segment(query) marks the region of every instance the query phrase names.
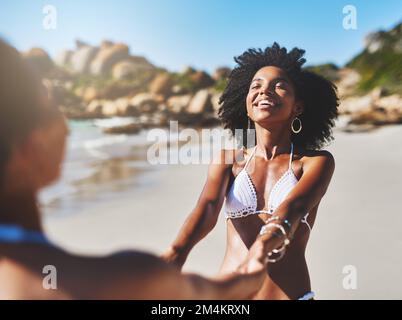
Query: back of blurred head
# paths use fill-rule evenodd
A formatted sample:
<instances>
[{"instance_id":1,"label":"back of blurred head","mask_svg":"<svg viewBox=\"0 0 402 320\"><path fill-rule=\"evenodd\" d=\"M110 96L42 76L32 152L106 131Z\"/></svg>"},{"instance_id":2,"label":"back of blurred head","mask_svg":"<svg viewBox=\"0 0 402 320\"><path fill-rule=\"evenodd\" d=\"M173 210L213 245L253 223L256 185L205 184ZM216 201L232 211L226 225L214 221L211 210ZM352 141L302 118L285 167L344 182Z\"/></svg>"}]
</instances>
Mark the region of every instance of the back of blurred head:
<instances>
[{"instance_id":1,"label":"back of blurred head","mask_svg":"<svg viewBox=\"0 0 402 320\"><path fill-rule=\"evenodd\" d=\"M37 76L27 63L23 59L17 50L0 39L0 193L7 191L13 186L13 192L23 191L34 192L58 177L60 164L64 153L64 143L66 130L64 119L48 97L47 92Z\"/></svg>"}]
</instances>

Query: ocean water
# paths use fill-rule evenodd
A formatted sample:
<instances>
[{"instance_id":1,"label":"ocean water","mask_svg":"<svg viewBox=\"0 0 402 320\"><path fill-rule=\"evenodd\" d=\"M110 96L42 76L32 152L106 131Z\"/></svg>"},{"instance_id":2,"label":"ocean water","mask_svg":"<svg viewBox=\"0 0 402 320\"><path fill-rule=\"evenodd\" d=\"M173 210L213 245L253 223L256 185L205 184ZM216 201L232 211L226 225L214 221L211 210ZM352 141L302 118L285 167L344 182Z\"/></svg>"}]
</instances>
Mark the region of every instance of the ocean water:
<instances>
[{"instance_id":1,"label":"ocean water","mask_svg":"<svg viewBox=\"0 0 402 320\"><path fill-rule=\"evenodd\" d=\"M54 214L65 213L82 203L85 198L83 194L87 195L86 199L91 198L88 194L102 192L112 183L123 183L131 177L133 172L149 168L145 155L147 146L151 143L147 140L147 131L144 130L134 135L119 134L113 135L103 133L102 129L107 127L126 124L133 121L128 118L115 117L110 119L69 121L70 132L67 143L65 160L62 166L62 173L59 181L41 191L39 199L45 213L50 213Z\"/></svg>"}]
</instances>

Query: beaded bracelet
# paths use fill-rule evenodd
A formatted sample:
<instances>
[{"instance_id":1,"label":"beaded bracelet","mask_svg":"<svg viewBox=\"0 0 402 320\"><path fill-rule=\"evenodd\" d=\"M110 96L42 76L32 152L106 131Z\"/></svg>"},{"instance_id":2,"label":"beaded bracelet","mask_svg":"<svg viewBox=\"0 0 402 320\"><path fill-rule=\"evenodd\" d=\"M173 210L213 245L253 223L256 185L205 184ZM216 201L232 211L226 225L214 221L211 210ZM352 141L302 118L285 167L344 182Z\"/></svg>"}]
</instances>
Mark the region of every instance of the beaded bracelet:
<instances>
[{"instance_id":1,"label":"beaded bracelet","mask_svg":"<svg viewBox=\"0 0 402 320\"><path fill-rule=\"evenodd\" d=\"M288 226L286 227L288 227L290 231L292 227L292 226L290 222L286 219L283 219L278 216L274 216L270 217L270 218L266 220L266 224L267 224L275 220L278 220L282 222Z\"/></svg>"},{"instance_id":2,"label":"beaded bracelet","mask_svg":"<svg viewBox=\"0 0 402 320\"><path fill-rule=\"evenodd\" d=\"M267 224L262 226L260 231L260 235L263 235L269 232L269 233L273 235L278 238L281 238L283 234L282 235L282 231L280 235L279 235L275 232L270 231L270 232L267 230L272 224ZM276 227L275 231L277 229Z\"/></svg>"},{"instance_id":3,"label":"beaded bracelet","mask_svg":"<svg viewBox=\"0 0 402 320\"><path fill-rule=\"evenodd\" d=\"M266 255L268 256L267 261L271 263L275 263L282 259L285 254L285 251L281 251L279 257L278 257L274 259L268 257L270 257L274 254L271 252L270 252Z\"/></svg>"},{"instance_id":4,"label":"beaded bracelet","mask_svg":"<svg viewBox=\"0 0 402 320\"><path fill-rule=\"evenodd\" d=\"M260 235L264 235L262 234L266 233L266 229L271 226L273 226L280 230L285 238L285 243L288 244L290 242L287 236L287 234L283 226L279 224L271 222L270 223L263 225L260 231Z\"/></svg>"},{"instance_id":5,"label":"beaded bracelet","mask_svg":"<svg viewBox=\"0 0 402 320\"><path fill-rule=\"evenodd\" d=\"M268 258L268 262L274 263L282 259L285 253L287 245L289 245L290 241L287 236L285 230L282 225L270 222L262 227L260 231L260 235L264 235L268 232L267 229L272 226L281 231L283 236L285 237L285 239L281 246L278 248L273 249L272 251L268 253L268 257L272 256L274 254L280 253L279 257L275 259L272 259ZM271 234L277 237L279 236L275 233L271 232Z\"/></svg>"}]
</instances>

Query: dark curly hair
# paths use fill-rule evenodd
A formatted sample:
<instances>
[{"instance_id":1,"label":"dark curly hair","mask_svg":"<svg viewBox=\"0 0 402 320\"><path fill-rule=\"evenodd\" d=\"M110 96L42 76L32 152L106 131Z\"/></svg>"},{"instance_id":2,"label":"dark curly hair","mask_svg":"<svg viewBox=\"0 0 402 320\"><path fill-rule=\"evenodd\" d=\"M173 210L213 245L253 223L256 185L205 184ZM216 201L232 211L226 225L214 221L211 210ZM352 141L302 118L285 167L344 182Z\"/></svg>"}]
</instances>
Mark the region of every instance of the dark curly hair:
<instances>
[{"instance_id":1,"label":"dark curly hair","mask_svg":"<svg viewBox=\"0 0 402 320\"><path fill-rule=\"evenodd\" d=\"M284 70L295 87L296 98L304 103L304 111L299 117L303 125L302 131L297 134L292 133L291 139L294 144L307 149L319 149L332 140L332 128L338 115L338 107L339 103L335 84L321 76L301 68L306 61L303 57L306 50L295 48L288 52L286 48L280 46L275 41L272 46L265 49L250 49L234 59L237 64L229 76L227 85L219 99L220 107L218 113L225 129L230 129L234 135L236 129L247 129L248 121L246 106L246 99L251 81L257 71L266 66L275 66ZM243 138L243 145L246 146L246 142Z\"/></svg>"}]
</instances>

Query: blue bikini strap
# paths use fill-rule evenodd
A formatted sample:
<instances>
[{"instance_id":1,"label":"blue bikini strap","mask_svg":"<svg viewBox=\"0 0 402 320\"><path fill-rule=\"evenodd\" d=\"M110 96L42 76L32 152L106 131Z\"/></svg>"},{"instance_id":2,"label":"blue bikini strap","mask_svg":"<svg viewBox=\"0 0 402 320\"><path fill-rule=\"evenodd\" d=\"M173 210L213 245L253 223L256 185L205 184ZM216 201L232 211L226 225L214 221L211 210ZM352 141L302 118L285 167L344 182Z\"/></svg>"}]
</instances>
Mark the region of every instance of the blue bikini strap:
<instances>
[{"instance_id":1,"label":"blue bikini strap","mask_svg":"<svg viewBox=\"0 0 402 320\"><path fill-rule=\"evenodd\" d=\"M40 232L27 230L17 225L9 224L0 224L0 242L7 243L34 243L46 245L51 245L50 241L46 237L43 233Z\"/></svg>"}]
</instances>

